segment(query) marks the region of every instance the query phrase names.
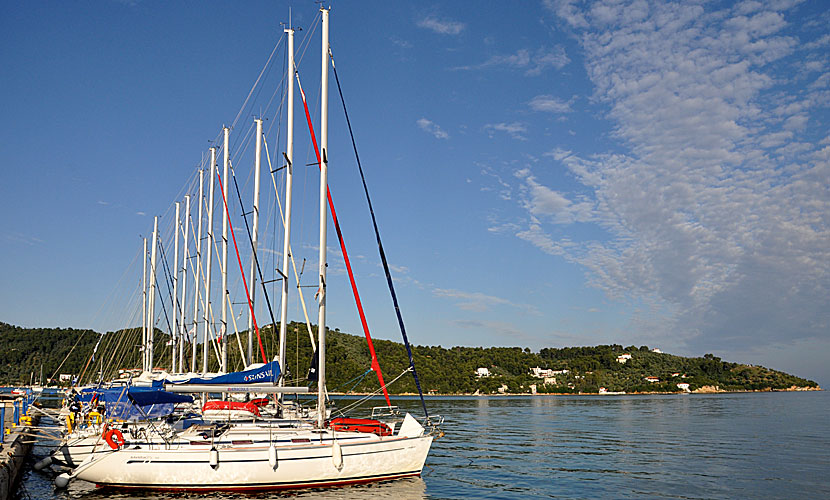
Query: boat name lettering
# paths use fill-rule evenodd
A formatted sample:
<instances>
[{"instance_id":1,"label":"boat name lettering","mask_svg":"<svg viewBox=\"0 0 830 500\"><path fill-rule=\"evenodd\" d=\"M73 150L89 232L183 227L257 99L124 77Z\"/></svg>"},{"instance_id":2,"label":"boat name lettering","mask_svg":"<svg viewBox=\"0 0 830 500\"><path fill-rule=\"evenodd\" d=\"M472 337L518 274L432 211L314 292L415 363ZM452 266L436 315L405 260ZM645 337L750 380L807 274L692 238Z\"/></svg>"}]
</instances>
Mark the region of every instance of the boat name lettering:
<instances>
[{"instance_id":1,"label":"boat name lettering","mask_svg":"<svg viewBox=\"0 0 830 500\"><path fill-rule=\"evenodd\" d=\"M244 381L249 382L262 379L269 378L272 376L272 370L269 369L263 372L247 375L243 379Z\"/></svg>"}]
</instances>

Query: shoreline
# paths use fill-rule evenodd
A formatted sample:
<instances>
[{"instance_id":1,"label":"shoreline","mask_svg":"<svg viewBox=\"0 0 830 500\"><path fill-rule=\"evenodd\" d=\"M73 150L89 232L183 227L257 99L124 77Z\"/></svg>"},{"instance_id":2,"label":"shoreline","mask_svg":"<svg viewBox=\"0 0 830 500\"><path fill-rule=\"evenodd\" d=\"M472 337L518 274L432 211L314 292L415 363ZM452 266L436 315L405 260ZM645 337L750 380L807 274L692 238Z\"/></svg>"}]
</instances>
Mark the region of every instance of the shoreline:
<instances>
[{"instance_id":1,"label":"shoreline","mask_svg":"<svg viewBox=\"0 0 830 500\"><path fill-rule=\"evenodd\" d=\"M486 394L472 393L438 393L424 394L424 398L437 397L494 397L535 396L619 396L642 395L670 395L693 394L730 394L753 393L786 392L817 392L825 390L819 386L815 387L792 387L784 389L775 389L769 388L757 390L726 390L707 386L690 392L662 392L658 391L598 393L589 392L571 393L508 393ZM379 394L369 393L352 393L328 392L333 396L369 396L374 395L378 397L383 397ZM390 399L397 396L418 397L418 393L402 393L398 394L390 394Z\"/></svg>"}]
</instances>

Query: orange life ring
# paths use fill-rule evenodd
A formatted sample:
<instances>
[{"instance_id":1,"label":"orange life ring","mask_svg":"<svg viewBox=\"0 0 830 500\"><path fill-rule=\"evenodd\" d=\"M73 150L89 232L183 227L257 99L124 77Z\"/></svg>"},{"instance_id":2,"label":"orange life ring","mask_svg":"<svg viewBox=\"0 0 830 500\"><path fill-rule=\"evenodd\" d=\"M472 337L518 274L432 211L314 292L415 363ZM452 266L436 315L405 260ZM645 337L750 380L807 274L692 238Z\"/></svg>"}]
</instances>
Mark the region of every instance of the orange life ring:
<instances>
[{"instance_id":1,"label":"orange life ring","mask_svg":"<svg viewBox=\"0 0 830 500\"><path fill-rule=\"evenodd\" d=\"M103 436L104 439L110 447L114 450L118 449L125 444L125 440L122 433L119 429L113 428L105 432Z\"/></svg>"}]
</instances>

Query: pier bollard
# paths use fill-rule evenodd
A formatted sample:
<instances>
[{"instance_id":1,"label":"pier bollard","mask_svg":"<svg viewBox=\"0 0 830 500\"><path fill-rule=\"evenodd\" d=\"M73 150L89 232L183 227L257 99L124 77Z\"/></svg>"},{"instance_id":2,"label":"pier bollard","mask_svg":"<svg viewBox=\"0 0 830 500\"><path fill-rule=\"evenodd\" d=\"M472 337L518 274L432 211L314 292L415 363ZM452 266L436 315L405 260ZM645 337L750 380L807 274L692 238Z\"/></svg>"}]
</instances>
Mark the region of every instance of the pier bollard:
<instances>
[{"instance_id":1,"label":"pier bollard","mask_svg":"<svg viewBox=\"0 0 830 500\"><path fill-rule=\"evenodd\" d=\"M28 395L22 402L22 410L21 414L23 415L27 415L28 413L28 408L29 404Z\"/></svg>"},{"instance_id":2,"label":"pier bollard","mask_svg":"<svg viewBox=\"0 0 830 500\"><path fill-rule=\"evenodd\" d=\"M14 426L20 425L19 424L20 412L20 408L19 401L14 401L13 421L12 421Z\"/></svg>"},{"instance_id":3,"label":"pier bollard","mask_svg":"<svg viewBox=\"0 0 830 500\"><path fill-rule=\"evenodd\" d=\"M0 408L0 444L4 443L5 441L5 403Z\"/></svg>"}]
</instances>

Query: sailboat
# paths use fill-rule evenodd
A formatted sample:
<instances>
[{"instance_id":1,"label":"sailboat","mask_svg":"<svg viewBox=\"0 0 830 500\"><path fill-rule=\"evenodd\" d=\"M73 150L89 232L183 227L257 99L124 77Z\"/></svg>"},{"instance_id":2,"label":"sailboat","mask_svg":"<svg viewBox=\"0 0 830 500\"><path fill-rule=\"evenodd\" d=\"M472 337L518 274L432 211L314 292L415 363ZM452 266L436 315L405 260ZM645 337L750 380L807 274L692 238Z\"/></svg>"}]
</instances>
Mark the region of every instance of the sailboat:
<instances>
[{"instance_id":1,"label":"sailboat","mask_svg":"<svg viewBox=\"0 0 830 500\"><path fill-rule=\"evenodd\" d=\"M73 478L107 487L194 491L251 491L346 485L417 476L421 474L434 437L440 430L434 425L424 426L408 413L386 420L341 418L330 420L326 405L326 300L327 224L328 70L331 54L328 40L329 10L322 8L322 48L320 162L320 213L317 372L317 408L313 422L284 419L239 422L230 420L205 421L178 432L153 433L150 429L141 437L114 439L115 446L95 449L70 475L60 475L55 484L63 487ZM265 384L254 388L240 387L230 382L215 389L224 393L251 392L278 394L298 392L300 388L285 387L280 384ZM206 391L205 387L197 381L177 388L172 384L164 386L169 390ZM293 80L293 43L289 42L289 80ZM284 334L280 334L280 359L284 359Z\"/></svg>"}]
</instances>

